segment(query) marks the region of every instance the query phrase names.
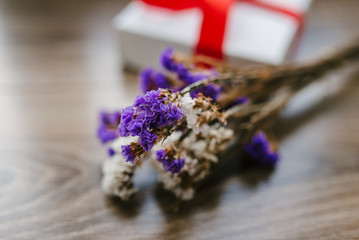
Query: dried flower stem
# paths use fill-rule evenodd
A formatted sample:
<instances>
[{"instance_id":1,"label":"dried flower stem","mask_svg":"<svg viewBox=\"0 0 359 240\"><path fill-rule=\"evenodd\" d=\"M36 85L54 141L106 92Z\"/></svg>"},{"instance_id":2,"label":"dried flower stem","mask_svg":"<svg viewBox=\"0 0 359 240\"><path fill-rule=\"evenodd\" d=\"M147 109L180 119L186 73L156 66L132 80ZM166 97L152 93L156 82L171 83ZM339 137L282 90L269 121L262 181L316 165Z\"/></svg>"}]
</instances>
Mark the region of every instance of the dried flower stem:
<instances>
[{"instance_id":1,"label":"dried flower stem","mask_svg":"<svg viewBox=\"0 0 359 240\"><path fill-rule=\"evenodd\" d=\"M224 105L232 101L239 96L247 96L251 98L253 102L269 97L274 92L285 85L291 87L297 91L301 89L316 80L329 71L337 68L347 62L358 60L359 56L359 41L356 41L355 43L332 55L310 64L295 66L266 67L256 68L238 68L220 75L218 77L214 77L194 83L182 90L181 94L187 93L212 83L217 84L236 83L239 85L233 88L220 99L219 103Z\"/></svg>"},{"instance_id":2,"label":"dried flower stem","mask_svg":"<svg viewBox=\"0 0 359 240\"><path fill-rule=\"evenodd\" d=\"M213 78L197 82L183 89L182 94L195 90L211 83L222 84L237 82L243 82L239 86L228 93L226 93L225 98L220 99L221 104L227 103L240 96L250 96L252 100L253 104L245 105L238 105L229 109L224 113L224 117L229 120L235 120L236 123L241 122L235 129L237 137L235 141L230 143L226 151L220 154L222 159L229 159L229 155L238 154L238 148L242 148L243 146L258 130L271 126L274 121L282 109L295 93L316 80L326 73L339 67L345 63L359 59L359 44L357 43L330 56L316 62L312 64L292 67L290 66L271 68L266 67L258 70L247 73L240 71L222 74L218 77ZM183 175L183 182L187 182L187 186L198 188L205 180L194 183L185 175ZM212 172L226 161L222 160L212 166Z\"/></svg>"}]
</instances>

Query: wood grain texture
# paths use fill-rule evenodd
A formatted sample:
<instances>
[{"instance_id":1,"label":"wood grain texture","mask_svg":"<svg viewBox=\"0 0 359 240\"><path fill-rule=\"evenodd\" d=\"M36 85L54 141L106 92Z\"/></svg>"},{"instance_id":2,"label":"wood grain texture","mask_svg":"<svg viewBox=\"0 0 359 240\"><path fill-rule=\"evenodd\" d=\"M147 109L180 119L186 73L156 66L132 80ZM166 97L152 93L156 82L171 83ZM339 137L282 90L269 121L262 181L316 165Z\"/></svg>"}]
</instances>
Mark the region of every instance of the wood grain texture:
<instances>
[{"instance_id":1,"label":"wood grain texture","mask_svg":"<svg viewBox=\"0 0 359 240\"><path fill-rule=\"evenodd\" d=\"M355 66L336 72L325 78L324 82L309 89L291 104L277 124L276 132L280 140L282 160L275 170L253 169L241 169L235 158L226 165L202 187L197 197L192 201L181 205L177 214L172 211L174 198L156 184L156 176L147 165L138 171L134 181L140 190L131 202L125 203L105 197L100 189L101 163L105 157L105 152L95 138L96 112L103 107L112 109L122 107L130 103L137 93L136 76L130 73L122 73L118 67L110 20L128 1L92 0L83 1L8 0L0 2L0 151L0 239L169 239L359 239L359 68ZM307 31L300 48L297 60L307 60L358 34L359 1L316 0L309 14Z\"/></svg>"}]
</instances>

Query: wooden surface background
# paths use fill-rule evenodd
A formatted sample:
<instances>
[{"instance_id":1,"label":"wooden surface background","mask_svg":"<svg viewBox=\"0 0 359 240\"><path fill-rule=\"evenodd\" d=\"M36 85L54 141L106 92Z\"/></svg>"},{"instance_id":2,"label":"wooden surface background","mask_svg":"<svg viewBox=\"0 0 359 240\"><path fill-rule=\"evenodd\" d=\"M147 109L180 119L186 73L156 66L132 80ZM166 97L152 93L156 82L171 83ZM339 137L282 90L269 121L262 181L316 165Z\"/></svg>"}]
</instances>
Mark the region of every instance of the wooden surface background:
<instances>
[{"instance_id":1,"label":"wooden surface background","mask_svg":"<svg viewBox=\"0 0 359 240\"><path fill-rule=\"evenodd\" d=\"M201 189L198 196L192 201L181 205L179 212L174 213L172 209L174 198L156 184L156 176L147 165L137 173L135 180L140 190L131 202L125 203L104 196L100 188L100 164L107 155L95 138L96 114L100 108L115 109L129 104L137 93L136 76L130 73L121 73L117 64L115 47L110 22L112 17L125 5L127 1L94 0L64 1L32 0L6 0L0 3L0 239L214 239L359 239L359 67L353 66L325 77L324 83L308 90L287 109L277 126L282 158L277 168L272 171L255 169L241 169L235 161L228 164ZM296 60L307 60L332 49L359 33L359 0L316 0L308 15L308 26ZM314 98L316 103L308 105ZM330 90L328 96L322 93Z\"/></svg>"}]
</instances>

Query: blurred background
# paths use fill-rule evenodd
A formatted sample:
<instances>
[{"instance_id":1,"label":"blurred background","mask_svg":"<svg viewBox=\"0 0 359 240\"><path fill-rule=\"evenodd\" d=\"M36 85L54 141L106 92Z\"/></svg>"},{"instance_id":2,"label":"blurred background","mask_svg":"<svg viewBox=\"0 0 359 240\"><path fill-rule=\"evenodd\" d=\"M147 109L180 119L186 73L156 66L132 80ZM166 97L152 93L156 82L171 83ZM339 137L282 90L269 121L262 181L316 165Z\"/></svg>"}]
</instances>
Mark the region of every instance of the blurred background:
<instances>
[{"instance_id":1,"label":"blurred background","mask_svg":"<svg viewBox=\"0 0 359 240\"><path fill-rule=\"evenodd\" d=\"M174 199L152 186L157 177L145 169L137 180L142 192L128 205L104 198L100 188L100 165L106 154L95 137L97 114L100 109L119 109L131 103L138 93L137 72L122 70L119 59L118 38L111 21L130 1L108 0L49 1L45 0L0 0L0 108L2 113L0 119L0 238L17 239L114 239L122 233L129 239L218 239L222 236L232 239L242 236L247 239L296 239L302 237L322 239L346 239L358 237L359 207L358 171L359 167L359 137L357 105L359 101L358 67L340 71L327 78L350 83L296 118L282 118L283 127L277 130L281 141L281 162L270 178L257 183L256 177L264 173L252 172L233 176L202 191L191 205L186 205L184 213L174 214L165 206ZM305 31L293 61L298 62L308 61L357 37L359 26L359 1L349 0L313 0L307 14Z\"/></svg>"}]
</instances>

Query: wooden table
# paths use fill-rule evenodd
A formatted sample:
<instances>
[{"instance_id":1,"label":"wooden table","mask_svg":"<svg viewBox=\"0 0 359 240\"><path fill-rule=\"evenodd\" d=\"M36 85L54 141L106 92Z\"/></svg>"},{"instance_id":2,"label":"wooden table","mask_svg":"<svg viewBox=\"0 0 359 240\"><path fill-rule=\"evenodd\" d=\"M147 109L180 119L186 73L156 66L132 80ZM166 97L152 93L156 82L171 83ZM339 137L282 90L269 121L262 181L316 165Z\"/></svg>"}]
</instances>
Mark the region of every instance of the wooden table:
<instances>
[{"instance_id":1,"label":"wooden table","mask_svg":"<svg viewBox=\"0 0 359 240\"><path fill-rule=\"evenodd\" d=\"M101 173L99 168L106 155L95 137L97 111L102 108L115 109L129 104L137 93L136 75L126 72L122 74L117 64L115 47L110 22L112 17L125 5L126 1L94 0L81 1L7 0L0 3L0 239L231 239L359 239L359 68L355 66L335 73L325 78L326 82L320 92L332 87L331 82L343 81L342 87L309 107L305 97L288 109L288 113L278 122L277 131L281 147L281 161L275 170L239 169L235 161L226 166L201 189L199 194L193 201L181 205L179 212L173 212L172 205L175 199L156 184L156 176L147 165L139 171L135 179L140 191L129 204L104 197L100 187ZM314 2L309 14L307 31L301 45L297 60L307 60L359 33L359 1L318 0Z\"/></svg>"}]
</instances>

